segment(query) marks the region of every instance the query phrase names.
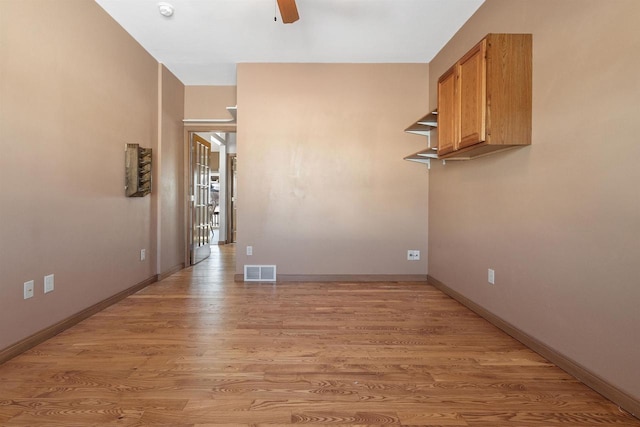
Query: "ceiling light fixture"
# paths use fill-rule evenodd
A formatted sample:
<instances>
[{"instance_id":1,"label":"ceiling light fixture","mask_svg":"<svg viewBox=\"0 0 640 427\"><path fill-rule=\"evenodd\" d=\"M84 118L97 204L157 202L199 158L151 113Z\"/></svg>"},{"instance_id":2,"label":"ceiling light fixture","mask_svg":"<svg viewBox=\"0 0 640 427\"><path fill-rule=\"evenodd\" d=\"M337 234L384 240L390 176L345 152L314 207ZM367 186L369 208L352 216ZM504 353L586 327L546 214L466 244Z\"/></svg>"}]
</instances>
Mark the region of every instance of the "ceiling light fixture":
<instances>
[{"instance_id":1,"label":"ceiling light fixture","mask_svg":"<svg viewBox=\"0 0 640 427\"><path fill-rule=\"evenodd\" d=\"M174 12L174 7L170 4L165 2L161 2L157 4L159 9L160 14L168 18L172 16Z\"/></svg>"}]
</instances>

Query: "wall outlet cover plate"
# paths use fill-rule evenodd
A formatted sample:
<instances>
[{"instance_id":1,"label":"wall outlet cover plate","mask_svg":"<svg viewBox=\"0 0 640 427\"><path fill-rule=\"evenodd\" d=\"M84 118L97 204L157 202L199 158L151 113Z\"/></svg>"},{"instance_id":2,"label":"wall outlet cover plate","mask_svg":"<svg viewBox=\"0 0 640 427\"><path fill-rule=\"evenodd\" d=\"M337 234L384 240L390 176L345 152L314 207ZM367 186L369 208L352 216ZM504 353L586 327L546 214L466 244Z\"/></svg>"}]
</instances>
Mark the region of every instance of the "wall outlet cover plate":
<instances>
[{"instance_id":1,"label":"wall outlet cover plate","mask_svg":"<svg viewBox=\"0 0 640 427\"><path fill-rule=\"evenodd\" d=\"M28 299L33 297L34 295L34 282L35 281L32 280L25 282L24 281L23 294L24 299Z\"/></svg>"}]
</instances>

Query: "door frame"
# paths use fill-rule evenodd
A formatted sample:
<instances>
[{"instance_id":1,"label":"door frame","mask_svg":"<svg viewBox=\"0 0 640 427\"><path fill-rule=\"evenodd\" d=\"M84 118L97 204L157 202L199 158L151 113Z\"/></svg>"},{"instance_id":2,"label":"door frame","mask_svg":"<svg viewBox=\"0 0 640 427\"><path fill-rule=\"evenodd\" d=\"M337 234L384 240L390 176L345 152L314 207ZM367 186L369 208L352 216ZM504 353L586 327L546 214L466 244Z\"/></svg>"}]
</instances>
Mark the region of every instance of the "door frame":
<instances>
[{"instance_id":1,"label":"door frame","mask_svg":"<svg viewBox=\"0 0 640 427\"><path fill-rule=\"evenodd\" d=\"M236 240L236 229L237 217L236 213L237 209L237 153L227 153L226 164L227 162L226 173L227 200L226 209L227 213L226 232L226 241L233 244Z\"/></svg>"},{"instance_id":2,"label":"door frame","mask_svg":"<svg viewBox=\"0 0 640 427\"><path fill-rule=\"evenodd\" d=\"M190 158L190 149L191 141L190 134L197 132L223 132L236 133L237 129L235 123L223 124L192 124L185 124L183 128L183 192L183 214L184 222L183 226L184 234L184 266L190 266L190 217L190 175L191 171Z\"/></svg>"}]
</instances>

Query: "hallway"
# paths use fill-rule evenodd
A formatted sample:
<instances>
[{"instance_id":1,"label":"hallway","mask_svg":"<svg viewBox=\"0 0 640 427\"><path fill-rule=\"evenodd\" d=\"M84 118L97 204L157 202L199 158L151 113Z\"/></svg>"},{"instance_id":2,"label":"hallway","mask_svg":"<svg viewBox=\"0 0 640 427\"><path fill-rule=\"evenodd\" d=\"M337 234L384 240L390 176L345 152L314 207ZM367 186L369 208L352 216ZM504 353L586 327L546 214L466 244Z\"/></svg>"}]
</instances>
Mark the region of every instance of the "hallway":
<instances>
[{"instance_id":1,"label":"hallway","mask_svg":"<svg viewBox=\"0 0 640 427\"><path fill-rule=\"evenodd\" d=\"M560 425L574 426L609 425L640 426L640 422L434 288L421 283L234 283L234 245L214 246L211 258L150 286L0 366L0 426L98 426L292 425L360 425L537 426Z\"/></svg>"}]
</instances>

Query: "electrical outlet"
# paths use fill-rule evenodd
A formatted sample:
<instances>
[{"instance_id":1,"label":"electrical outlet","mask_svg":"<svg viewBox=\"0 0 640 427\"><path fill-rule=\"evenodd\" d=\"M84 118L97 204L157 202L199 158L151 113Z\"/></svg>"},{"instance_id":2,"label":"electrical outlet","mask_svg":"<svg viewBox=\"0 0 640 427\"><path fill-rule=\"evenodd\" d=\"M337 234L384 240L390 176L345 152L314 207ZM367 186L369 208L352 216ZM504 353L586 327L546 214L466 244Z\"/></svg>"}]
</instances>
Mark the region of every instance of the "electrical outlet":
<instances>
[{"instance_id":1,"label":"electrical outlet","mask_svg":"<svg viewBox=\"0 0 640 427\"><path fill-rule=\"evenodd\" d=\"M44 277L44 293L48 293L53 291L54 289L54 274L51 274Z\"/></svg>"},{"instance_id":2,"label":"electrical outlet","mask_svg":"<svg viewBox=\"0 0 640 427\"><path fill-rule=\"evenodd\" d=\"M408 250L407 253L407 260L415 261L416 260L420 260L420 251L418 250Z\"/></svg>"},{"instance_id":3,"label":"electrical outlet","mask_svg":"<svg viewBox=\"0 0 640 427\"><path fill-rule=\"evenodd\" d=\"M28 299L33 297L34 295L34 282L35 281L31 280L30 281L24 282L24 286L23 291L24 295L24 299Z\"/></svg>"},{"instance_id":4,"label":"electrical outlet","mask_svg":"<svg viewBox=\"0 0 640 427\"><path fill-rule=\"evenodd\" d=\"M492 269L488 269L488 283L493 284L495 284L495 271Z\"/></svg>"},{"instance_id":5,"label":"electrical outlet","mask_svg":"<svg viewBox=\"0 0 640 427\"><path fill-rule=\"evenodd\" d=\"M140 261L144 261L146 258L146 251L145 249L141 249L140 252Z\"/></svg>"},{"instance_id":6,"label":"electrical outlet","mask_svg":"<svg viewBox=\"0 0 640 427\"><path fill-rule=\"evenodd\" d=\"M247 246L246 249L246 255L248 256L252 256L253 252L253 247L251 246Z\"/></svg>"}]
</instances>

